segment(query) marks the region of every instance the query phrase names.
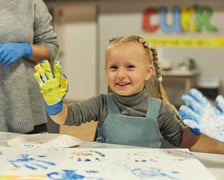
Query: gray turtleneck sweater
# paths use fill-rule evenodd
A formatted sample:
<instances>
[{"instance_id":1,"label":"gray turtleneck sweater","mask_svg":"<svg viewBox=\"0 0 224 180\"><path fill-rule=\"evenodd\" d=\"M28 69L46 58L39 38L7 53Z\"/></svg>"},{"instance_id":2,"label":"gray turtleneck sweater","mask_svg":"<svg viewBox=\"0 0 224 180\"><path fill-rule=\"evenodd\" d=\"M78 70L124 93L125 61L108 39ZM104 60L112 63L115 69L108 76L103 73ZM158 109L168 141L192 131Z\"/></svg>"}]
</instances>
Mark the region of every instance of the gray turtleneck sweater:
<instances>
[{"instance_id":1,"label":"gray turtleneck sweater","mask_svg":"<svg viewBox=\"0 0 224 180\"><path fill-rule=\"evenodd\" d=\"M107 108L107 102L106 93L89 99L77 104L74 103L69 105L68 112L67 121L66 119L65 125L75 125L77 126L83 123L94 121L98 121L98 127L100 127L106 118L108 113ZM174 146L178 146L181 144L182 140L183 129L184 125L176 116L176 115L165 102L162 101L158 117L158 123L160 130L160 132L164 139ZM120 113L124 115L145 117L148 105L148 97L145 91L140 92L140 93L133 96L126 97L113 94L113 98L115 103L120 109Z\"/></svg>"}]
</instances>

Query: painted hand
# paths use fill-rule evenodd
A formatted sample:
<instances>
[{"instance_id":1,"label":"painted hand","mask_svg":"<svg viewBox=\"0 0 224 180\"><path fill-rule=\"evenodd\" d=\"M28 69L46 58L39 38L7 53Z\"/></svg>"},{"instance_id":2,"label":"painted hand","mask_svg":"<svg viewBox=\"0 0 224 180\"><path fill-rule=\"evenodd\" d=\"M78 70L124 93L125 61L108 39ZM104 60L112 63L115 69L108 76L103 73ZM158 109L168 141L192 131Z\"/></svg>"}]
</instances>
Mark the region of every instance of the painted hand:
<instances>
[{"instance_id":1,"label":"painted hand","mask_svg":"<svg viewBox=\"0 0 224 180\"><path fill-rule=\"evenodd\" d=\"M190 89L189 94L185 94L181 97L186 104L187 105L182 105L179 110L180 117L181 116L182 116L184 123L190 127L193 134L198 135L202 133L222 143L224 143L224 99L221 95L217 96L216 101L216 107L211 104L208 100L201 92L196 89Z\"/></svg>"},{"instance_id":2,"label":"painted hand","mask_svg":"<svg viewBox=\"0 0 224 180\"><path fill-rule=\"evenodd\" d=\"M68 90L68 81L64 74L62 74L62 71L61 62L57 60L54 66L54 74L52 74L51 68L49 63L46 59L39 64L35 66L36 73L35 71L34 76L40 87L41 91L42 94L45 100L46 104L45 106L47 111L50 115L55 115L59 113L62 110L63 106L63 100Z\"/></svg>"},{"instance_id":3,"label":"painted hand","mask_svg":"<svg viewBox=\"0 0 224 180\"><path fill-rule=\"evenodd\" d=\"M33 56L33 51L31 45L27 43L6 43L4 44L0 44L0 63L4 65L5 66L9 65L13 63L19 59L22 58L31 58L29 57Z\"/></svg>"}]
</instances>

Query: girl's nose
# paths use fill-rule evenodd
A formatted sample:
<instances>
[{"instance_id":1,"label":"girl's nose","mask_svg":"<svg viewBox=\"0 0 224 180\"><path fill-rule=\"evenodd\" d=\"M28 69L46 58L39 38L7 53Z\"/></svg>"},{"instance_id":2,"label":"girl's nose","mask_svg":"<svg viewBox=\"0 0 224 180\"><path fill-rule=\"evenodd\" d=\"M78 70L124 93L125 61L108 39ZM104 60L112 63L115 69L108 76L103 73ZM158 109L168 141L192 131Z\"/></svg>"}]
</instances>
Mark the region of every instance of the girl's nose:
<instances>
[{"instance_id":1,"label":"girl's nose","mask_svg":"<svg viewBox=\"0 0 224 180\"><path fill-rule=\"evenodd\" d=\"M121 69L119 69L117 73L117 77L119 77L120 78L125 76L125 71Z\"/></svg>"}]
</instances>

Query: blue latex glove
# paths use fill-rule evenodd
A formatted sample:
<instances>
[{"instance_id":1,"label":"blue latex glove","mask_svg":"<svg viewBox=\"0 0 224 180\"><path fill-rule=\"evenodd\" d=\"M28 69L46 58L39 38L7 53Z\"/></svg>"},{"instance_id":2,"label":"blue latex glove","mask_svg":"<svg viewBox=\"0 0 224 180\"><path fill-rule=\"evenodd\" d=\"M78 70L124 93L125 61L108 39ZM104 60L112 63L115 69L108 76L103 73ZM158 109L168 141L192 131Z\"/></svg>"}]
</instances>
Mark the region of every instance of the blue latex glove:
<instances>
[{"instance_id":1,"label":"blue latex glove","mask_svg":"<svg viewBox=\"0 0 224 180\"><path fill-rule=\"evenodd\" d=\"M9 65L13 63L21 58L29 58L33 56L33 51L31 45L27 43L6 43L4 44L0 44L0 63L4 65L5 66Z\"/></svg>"},{"instance_id":2,"label":"blue latex glove","mask_svg":"<svg viewBox=\"0 0 224 180\"><path fill-rule=\"evenodd\" d=\"M56 115L63 110L63 99L57 103L53 105L48 105L45 101L45 108L48 114L54 116L52 115Z\"/></svg>"},{"instance_id":3,"label":"blue latex glove","mask_svg":"<svg viewBox=\"0 0 224 180\"><path fill-rule=\"evenodd\" d=\"M42 95L43 95L45 102L46 111L47 111L49 115L55 115L62 111L63 107L63 100L68 90L68 82L67 77L60 71L62 70L61 63L60 61L56 61L55 65L54 66L54 75L51 71L51 68L49 63L46 59L39 64L35 66L36 73L35 71L34 76L40 87Z\"/></svg>"},{"instance_id":4,"label":"blue latex glove","mask_svg":"<svg viewBox=\"0 0 224 180\"><path fill-rule=\"evenodd\" d=\"M191 89L189 92L189 94L186 94L182 95L182 100L189 106L187 107L180 107L179 113L182 117L185 123L187 122L188 124L191 123L190 128L191 132L195 135L199 135L201 134L199 124L200 117L203 112L203 108L207 107L208 108L213 108L211 104L199 91L195 89ZM188 122L189 116L190 118L195 121Z\"/></svg>"},{"instance_id":5,"label":"blue latex glove","mask_svg":"<svg viewBox=\"0 0 224 180\"><path fill-rule=\"evenodd\" d=\"M190 89L189 94L185 94L181 97L186 104L187 105L182 105L179 110L179 113L182 118L184 123L189 126L193 134L198 135L202 133L222 143L224 143L224 99L221 95L217 96L216 101L216 107L211 104L208 100L201 92L196 89Z\"/></svg>"}]
</instances>

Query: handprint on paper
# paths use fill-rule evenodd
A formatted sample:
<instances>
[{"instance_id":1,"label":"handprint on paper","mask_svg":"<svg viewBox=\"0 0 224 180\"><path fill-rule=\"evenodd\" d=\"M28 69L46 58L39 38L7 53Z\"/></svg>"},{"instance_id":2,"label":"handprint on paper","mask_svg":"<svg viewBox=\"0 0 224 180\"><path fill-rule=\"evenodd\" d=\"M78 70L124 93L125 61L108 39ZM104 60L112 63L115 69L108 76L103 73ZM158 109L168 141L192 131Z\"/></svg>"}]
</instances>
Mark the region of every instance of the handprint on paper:
<instances>
[{"instance_id":1,"label":"handprint on paper","mask_svg":"<svg viewBox=\"0 0 224 180\"><path fill-rule=\"evenodd\" d=\"M143 180L143 179L147 179L152 177L153 178L166 178L172 180L176 180L179 179L174 177L174 176L179 173L177 172L171 172L169 173L173 175L169 175L168 173L163 172L163 170L158 168L151 167L148 169L140 169L142 168L133 169L131 172L136 176Z\"/></svg>"},{"instance_id":2,"label":"handprint on paper","mask_svg":"<svg viewBox=\"0 0 224 180\"><path fill-rule=\"evenodd\" d=\"M97 176L99 172L94 170L79 171L75 170L63 170L61 171L48 173L47 176L49 179L54 180L76 180L74 179L81 180L104 180L104 178L101 178Z\"/></svg>"},{"instance_id":3,"label":"handprint on paper","mask_svg":"<svg viewBox=\"0 0 224 180\"><path fill-rule=\"evenodd\" d=\"M27 154L21 154L21 156L17 159L13 160L9 160L10 163L16 168L20 168L24 167L31 170L44 169L48 169L49 166L54 166L57 165L53 162L50 162L43 159L47 157L44 155L39 155L36 157L32 157Z\"/></svg>"}]
</instances>

